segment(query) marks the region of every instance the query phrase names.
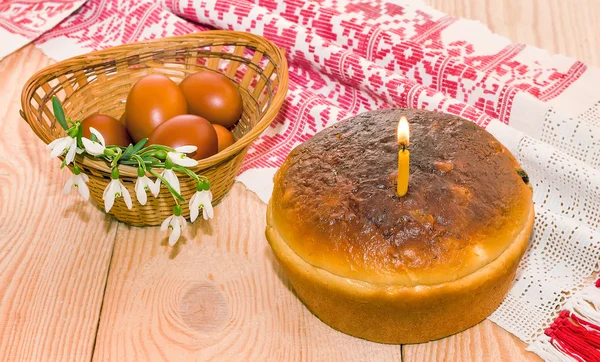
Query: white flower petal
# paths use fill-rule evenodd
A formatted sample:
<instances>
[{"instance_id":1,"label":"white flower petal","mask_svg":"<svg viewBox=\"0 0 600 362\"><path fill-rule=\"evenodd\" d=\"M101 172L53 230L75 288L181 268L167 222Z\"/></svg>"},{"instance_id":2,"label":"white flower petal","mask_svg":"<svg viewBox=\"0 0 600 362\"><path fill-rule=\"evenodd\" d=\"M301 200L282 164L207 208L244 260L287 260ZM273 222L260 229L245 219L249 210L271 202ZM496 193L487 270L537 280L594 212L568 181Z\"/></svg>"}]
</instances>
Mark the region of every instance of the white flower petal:
<instances>
[{"instance_id":1,"label":"white flower petal","mask_svg":"<svg viewBox=\"0 0 600 362\"><path fill-rule=\"evenodd\" d=\"M62 192L66 195L70 192L70 190L73 185L75 181L75 175L73 175L73 176L69 178L64 187Z\"/></svg>"},{"instance_id":2,"label":"white flower petal","mask_svg":"<svg viewBox=\"0 0 600 362\"><path fill-rule=\"evenodd\" d=\"M189 204L190 216L190 221L193 222L196 220L199 214L199 209L198 204L199 198L197 197L199 193L198 190L192 197L190 200Z\"/></svg>"},{"instance_id":3,"label":"white flower petal","mask_svg":"<svg viewBox=\"0 0 600 362\"><path fill-rule=\"evenodd\" d=\"M87 201L88 200L90 195L88 186L87 185L85 182L82 182L78 183L78 190L82 198Z\"/></svg>"},{"instance_id":4,"label":"white flower petal","mask_svg":"<svg viewBox=\"0 0 600 362\"><path fill-rule=\"evenodd\" d=\"M176 164L185 167L193 167L198 165L198 161L187 157L182 157L184 158L179 158L176 160L172 160L174 164Z\"/></svg>"},{"instance_id":5,"label":"white flower petal","mask_svg":"<svg viewBox=\"0 0 600 362\"><path fill-rule=\"evenodd\" d=\"M158 196L160 189L160 182L154 182L149 179L148 180L148 186L153 196L156 197ZM161 180L156 180L159 181Z\"/></svg>"},{"instance_id":6,"label":"white flower petal","mask_svg":"<svg viewBox=\"0 0 600 362\"><path fill-rule=\"evenodd\" d=\"M175 217L171 220L171 224L173 228L169 237L168 241L170 246L174 246L175 244L178 240L181 234L181 228L179 224L179 219Z\"/></svg>"},{"instance_id":7,"label":"white flower petal","mask_svg":"<svg viewBox=\"0 0 600 362\"><path fill-rule=\"evenodd\" d=\"M190 222L193 222L198 218L199 214L199 208L190 208Z\"/></svg>"},{"instance_id":8,"label":"white flower petal","mask_svg":"<svg viewBox=\"0 0 600 362\"><path fill-rule=\"evenodd\" d=\"M183 146L175 148L175 151L179 153L183 153L186 154L195 152L197 149L197 147L192 145L186 145L184 146Z\"/></svg>"},{"instance_id":9,"label":"white flower petal","mask_svg":"<svg viewBox=\"0 0 600 362\"><path fill-rule=\"evenodd\" d=\"M84 173L80 173L80 175L82 178L86 183L89 182L89 178L87 174Z\"/></svg>"},{"instance_id":10,"label":"white flower petal","mask_svg":"<svg viewBox=\"0 0 600 362\"><path fill-rule=\"evenodd\" d=\"M173 152L169 152L168 151L167 156L172 162L176 164L178 160L181 156L182 156L186 157L180 153Z\"/></svg>"},{"instance_id":11,"label":"white flower petal","mask_svg":"<svg viewBox=\"0 0 600 362\"><path fill-rule=\"evenodd\" d=\"M102 145L98 143L92 141L86 138L82 138L82 142L87 153L93 156L98 156L104 154L105 147Z\"/></svg>"},{"instance_id":12,"label":"white flower petal","mask_svg":"<svg viewBox=\"0 0 600 362\"><path fill-rule=\"evenodd\" d=\"M197 208L200 200L198 196L199 196L200 192L198 191L196 191L192 197L191 197L189 202L190 208L195 207Z\"/></svg>"},{"instance_id":13,"label":"white flower petal","mask_svg":"<svg viewBox=\"0 0 600 362\"><path fill-rule=\"evenodd\" d=\"M109 192L105 193L104 199L104 203L105 211L108 213L110 211L114 204L115 197L115 193L113 192L112 191L113 187L109 185L108 189L109 188L110 188Z\"/></svg>"},{"instance_id":14,"label":"white flower petal","mask_svg":"<svg viewBox=\"0 0 600 362\"><path fill-rule=\"evenodd\" d=\"M111 180L107 185L105 188L104 192L103 193L103 199L105 198L107 194L110 190L112 186L113 182L113 180Z\"/></svg>"},{"instance_id":15,"label":"white flower petal","mask_svg":"<svg viewBox=\"0 0 600 362\"><path fill-rule=\"evenodd\" d=\"M63 138L58 138L54 140L47 145L46 144L46 149L49 150L53 150L57 144L63 140Z\"/></svg>"},{"instance_id":16,"label":"white flower petal","mask_svg":"<svg viewBox=\"0 0 600 362\"><path fill-rule=\"evenodd\" d=\"M145 205L147 202L147 196L145 188L145 180L142 178L138 177L136 181L134 189L135 189L136 197L138 201L141 205Z\"/></svg>"},{"instance_id":17,"label":"white flower petal","mask_svg":"<svg viewBox=\"0 0 600 362\"><path fill-rule=\"evenodd\" d=\"M169 158L174 164L186 167L192 167L197 165L198 161L195 160L187 157L184 153L178 152L168 152L167 155ZM194 146L184 146L181 148L194 148L194 152L196 147Z\"/></svg>"},{"instance_id":18,"label":"white flower petal","mask_svg":"<svg viewBox=\"0 0 600 362\"><path fill-rule=\"evenodd\" d=\"M101 133L93 127L89 127L90 133L96 136L99 142L104 148L105 144L106 146L105 141Z\"/></svg>"},{"instance_id":19,"label":"white flower petal","mask_svg":"<svg viewBox=\"0 0 600 362\"><path fill-rule=\"evenodd\" d=\"M168 169L163 172L163 176L164 178L176 192L180 194L180 184L178 179L175 173L170 169Z\"/></svg>"},{"instance_id":20,"label":"white flower petal","mask_svg":"<svg viewBox=\"0 0 600 362\"><path fill-rule=\"evenodd\" d=\"M63 154L64 153L64 149L62 148L56 147L51 151L50 156L50 158L54 158L59 156Z\"/></svg>"},{"instance_id":21,"label":"white flower petal","mask_svg":"<svg viewBox=\"0 0 600 362\"><path fill-rule=\"evenodd\" d=\"M161 231L165 231L167 230L170 223L174 216L173 214L165 219L161 225L160 229Z\"/></svg>"},{"instance_id":22,"label":"white flower petal","mask_svg":"<svg viewBox=\"0 0 600 362\"><path fill-rule=\"evenodd\" d=\"M54 146L50 154L51 159L52 158L57 157L63 154L66 148L68 147L72 140L70 137L65 137L58 140L57 141L59 142L54 143Z\"/></svg>"},{"instance_id":23,"label":"white flower petal","mask_svg":"<svg viewBox=\"0 0 600 362\"><path fill-rule=\"evenodd\" d=\"M66 156L65 159L66 164L68 165L74 161L72 160L74 160L77 148L77 141L74 139L73 139Z\"/></svg>"},{"instance_id":24,"label":"white flower petal","mask_svg":"<svg viewBox=\"0 0 600 362\"><path fill-rule=\"evenodd\" d=\"M125 203L128 209L131 210L133 205L132 204L132 200L129 192L125 186L122 183L120 184L121 188L121 193L123 197Z\"/></svg>"},{"instance_id":25,"label":"white flower petal","mask_svg":"<svg viewBox=\"0 0 600 362\"><path fill-rule=\"evenodd\" d=\"M205 220L212 219L214 216L214 212L212 204L210 202L206 204L205 204L203 208L203 217Z\"/></svg>"},{"instance_id":26,"label":"white flower petal","mask_svg":"<svg viewBox=\"0 0 600 362\"><path fill-rule=\"evenodd\" d=\"M157 178L155 182L154 183L154 188L156 192L157 193L153 196L157 197L160 192L161 180ZM164 175L164 172L163 173ZM162 178L162 175L161 176Z\"/></svg>"},{"instance_id":27,"label":"white flower petal","mask_svg":"<svg viewBox=\"0 0 600 362\"><path fill-rule=\"evenodd\" d=\"M184 217L180 215L179 217L178 215L180 225L182 230L185 230L187 226L187 222L185 218Z\"/></svg>"}]
</instances>

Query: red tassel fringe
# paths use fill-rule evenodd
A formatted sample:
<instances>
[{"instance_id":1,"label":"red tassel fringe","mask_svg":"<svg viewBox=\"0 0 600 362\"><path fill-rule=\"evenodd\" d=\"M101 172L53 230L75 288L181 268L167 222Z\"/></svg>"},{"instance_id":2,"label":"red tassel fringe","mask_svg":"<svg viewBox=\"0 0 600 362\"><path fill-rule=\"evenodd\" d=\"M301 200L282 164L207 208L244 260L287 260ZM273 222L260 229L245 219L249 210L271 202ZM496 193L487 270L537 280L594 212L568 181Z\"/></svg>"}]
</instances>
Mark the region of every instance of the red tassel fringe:
<instances>
[{"instance_id":1,"label":"red tassel fringe","mask_svg":"<svg viewBox=\"0 0 600 362\"><path fill-rule=\"evenodd\" d=\"M562 311L551 326L545 330L545 334L550 337L553 344L564 353L581 362L600 362L600 327L582 319L567 311Z\"/></svg>"}]
</instances>

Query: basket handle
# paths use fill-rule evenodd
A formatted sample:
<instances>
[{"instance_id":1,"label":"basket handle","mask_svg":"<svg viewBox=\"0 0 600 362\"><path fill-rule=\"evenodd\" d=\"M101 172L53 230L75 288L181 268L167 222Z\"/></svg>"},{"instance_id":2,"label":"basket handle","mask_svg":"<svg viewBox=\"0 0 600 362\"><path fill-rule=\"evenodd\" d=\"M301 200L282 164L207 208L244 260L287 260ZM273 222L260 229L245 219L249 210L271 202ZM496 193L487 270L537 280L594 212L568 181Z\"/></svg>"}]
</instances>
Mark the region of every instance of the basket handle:
<instances>
[{"instance_id":1,"label":"basket handle","mask_svg":"<svg viewBox=\"0 0 600 362\"><path fill-rule=\"evenodd\" d=\"M21 118L23 118L23 120L29 124L29 122L23 110L19 110L19 115L20 113Z\"/></svg>"}]
</instances>

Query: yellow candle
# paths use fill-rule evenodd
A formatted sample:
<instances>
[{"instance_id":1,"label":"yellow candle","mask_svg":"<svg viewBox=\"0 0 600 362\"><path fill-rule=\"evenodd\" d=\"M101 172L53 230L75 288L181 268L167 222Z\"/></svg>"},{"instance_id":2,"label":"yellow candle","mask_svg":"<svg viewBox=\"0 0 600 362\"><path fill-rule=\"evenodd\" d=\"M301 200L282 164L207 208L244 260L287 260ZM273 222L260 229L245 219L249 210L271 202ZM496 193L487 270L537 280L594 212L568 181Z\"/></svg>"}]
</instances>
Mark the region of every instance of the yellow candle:
<instances>
[{"instance_id":1,"label":"yellow candle","mask_svg":"<svg viewBox=\"0 0 600 362\"><path fill-rule=\"evenodd\" d=\"M401 148L398 153L398 168L397 191L397 195L401 197L405 195L408 189L409 171L410 154L407 148L409 143L409 125L407 119L403 116L399 121L397 133L398 143Z\"/></svg>"}]
</instances>

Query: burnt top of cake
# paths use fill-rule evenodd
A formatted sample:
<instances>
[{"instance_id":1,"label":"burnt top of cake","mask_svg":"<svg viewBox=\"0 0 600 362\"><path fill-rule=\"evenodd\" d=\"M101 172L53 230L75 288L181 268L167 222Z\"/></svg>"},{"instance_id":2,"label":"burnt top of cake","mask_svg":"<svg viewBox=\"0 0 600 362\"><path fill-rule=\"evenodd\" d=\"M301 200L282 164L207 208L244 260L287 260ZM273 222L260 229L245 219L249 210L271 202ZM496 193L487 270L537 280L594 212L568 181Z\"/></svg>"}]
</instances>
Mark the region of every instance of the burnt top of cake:
<instances>
[{"instance_id":1,"label":"burnt top of cake","mask_svg":"<svg viewBox=\"0 0 600 362\"><path fill-rule=\"evenodd\" d=\"M526 174L508 150L486 131L473 123L452 115L412 109L389 109L364 113L340 122L322 131L293 150L277 174L271 204L276 227L289 246L306 261L338 275L373 282L397 282L409 285L432 284L456 279L474 271L497 258L523 229L531 209L532 195ZM396 195L398 145L396 135L398 121L403 114L410 123L410 176L408 193L401 198Z\"/></svg>"}]
</instances>

